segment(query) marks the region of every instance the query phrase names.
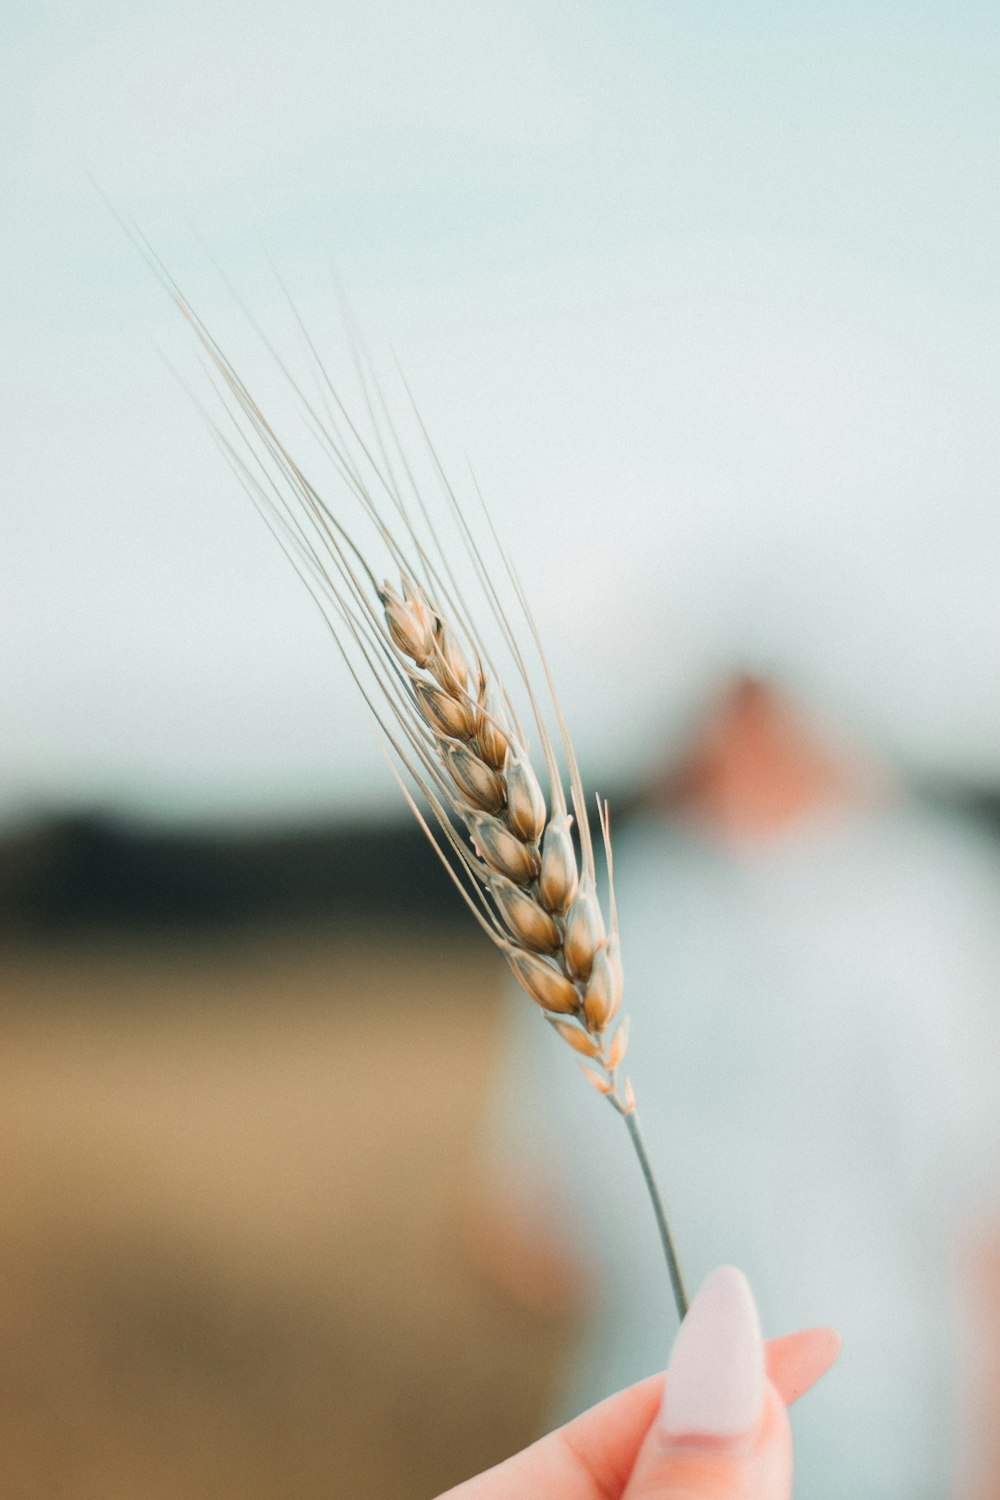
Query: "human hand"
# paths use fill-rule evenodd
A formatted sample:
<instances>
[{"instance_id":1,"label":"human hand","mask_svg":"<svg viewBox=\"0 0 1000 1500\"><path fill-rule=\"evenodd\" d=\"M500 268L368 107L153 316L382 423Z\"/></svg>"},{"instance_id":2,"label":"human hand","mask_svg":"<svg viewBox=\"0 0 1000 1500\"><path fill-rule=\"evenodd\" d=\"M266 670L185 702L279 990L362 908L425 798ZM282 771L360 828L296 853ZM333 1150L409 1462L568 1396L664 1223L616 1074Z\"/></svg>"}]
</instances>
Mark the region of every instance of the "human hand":
<instances>
[{"instance_id":1,"label":"human hand","mask_svg":"<svg viewBox=\"0 0 1000 1500\"><path fill-rule=\"evenodd\" d=\"M708 1277L694 1300L675 1342L666 1377L656 1375L614 1396L506 1462L448 1492L441 1500L652 1500L790 1500L792 1478L792 1444L786 1409L830 1367L840 1349L840 1337L831 1329L810 1329L763 1343L754 1299L743 1274L724 1266Z\"/></svg>"}]
</instances>

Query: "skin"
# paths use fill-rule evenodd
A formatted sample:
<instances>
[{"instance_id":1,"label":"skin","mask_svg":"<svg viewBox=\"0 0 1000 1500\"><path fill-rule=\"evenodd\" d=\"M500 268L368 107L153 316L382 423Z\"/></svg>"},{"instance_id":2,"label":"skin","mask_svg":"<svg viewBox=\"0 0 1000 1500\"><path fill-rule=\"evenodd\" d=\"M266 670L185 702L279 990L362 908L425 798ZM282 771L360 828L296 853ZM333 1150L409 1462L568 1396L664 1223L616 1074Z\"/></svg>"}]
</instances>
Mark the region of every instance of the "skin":
<instances>
[{"instance_id":1,"label":"skin","mask_svg":"<svg viewBox=\"0 0 1000 1500\"><path fill-rule=\"evenodd\" d=\"M761 1423L732 1449L666 1448L655 1423L662 1403L665 1376L659 1374L622 1391L499 1466L449 1491L441 1500L595 1500L790 1500L792 1471L791 1436L785 1407L805 1392L828 1368L839 1351L839 1337L830 1330L817 1328L770 1341L767 1346L767 1387Z\"/></svg>"}]
</instances>

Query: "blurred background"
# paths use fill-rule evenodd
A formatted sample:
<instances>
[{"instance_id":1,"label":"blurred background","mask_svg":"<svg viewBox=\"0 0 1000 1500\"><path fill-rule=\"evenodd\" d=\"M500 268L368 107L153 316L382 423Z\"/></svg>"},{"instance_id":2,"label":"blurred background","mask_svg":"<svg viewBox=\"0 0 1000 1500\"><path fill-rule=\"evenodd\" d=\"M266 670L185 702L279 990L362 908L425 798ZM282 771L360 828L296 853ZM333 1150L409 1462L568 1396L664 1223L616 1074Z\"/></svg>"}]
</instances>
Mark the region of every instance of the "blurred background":
<instances>
[{"instance_id":1,"label":"blurred background","mask_svg":"<svg viewBox=\"0 0 1000 1500\"><path fill-rule=\"evenodd\" d=\"M411 827L314 606L227 470L188 395L204 384L189 333L93 185L148 237L270 412L286 399L241 299L284 357L301 360L302 342L275 267L332 367L350 385L341 291L393 387L397 357L464 496L470 462L535 606L588 779L637 828L669 830L653 861L702 904L678 943L677 1015L720 978L697 966L714 933L775 948L788 941L690 867L690 837L747 874L742 854L832 811L876 830L895 808L934 836L878 844L875 901L916 858L921 898L895 899L888 994L903 995L915 932L939 934L942 959L922 1011L993 1034L995 877L1000 821L1000 654L998 20L987 4L537 3L101 5L84 2L2 10L0 332L4 474L0 560L0 1120L0 1489L13 1497L337 1496L397 1500L430 1496L531 1438L570 1392L592 1287L551 1224L503 1218L513 1197L496 1132L509 1116L512 1043L504 977ZM804 975L812 960L820 896L794 937ZM867 855L859 851L829 889L864 888ZM913 1100L913 1068L892 1089Z\"/></svg>"}]
</instances>

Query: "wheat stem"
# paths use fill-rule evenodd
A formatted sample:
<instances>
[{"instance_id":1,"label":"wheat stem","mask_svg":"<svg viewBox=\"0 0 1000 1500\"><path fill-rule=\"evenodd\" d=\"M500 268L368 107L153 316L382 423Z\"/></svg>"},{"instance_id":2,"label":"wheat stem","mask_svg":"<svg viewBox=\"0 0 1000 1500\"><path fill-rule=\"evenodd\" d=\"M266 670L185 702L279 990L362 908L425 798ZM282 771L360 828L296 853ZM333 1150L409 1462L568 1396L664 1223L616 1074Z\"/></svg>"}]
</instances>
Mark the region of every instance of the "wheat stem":
<instances>
[{"instance_id":1,"label":"wheat stem","mask_svg":"<svg viewBox=\"0 0 1000 1500\"><path fill-rule=\"evenodd\" d=\"M689 1300L665 1204L649 1159L636 1111L634 1107L623 1115L637 1157L651 1202L668 1269L679 1320L683 1321L688 1310Z\"/></svg>"}]
</instances>

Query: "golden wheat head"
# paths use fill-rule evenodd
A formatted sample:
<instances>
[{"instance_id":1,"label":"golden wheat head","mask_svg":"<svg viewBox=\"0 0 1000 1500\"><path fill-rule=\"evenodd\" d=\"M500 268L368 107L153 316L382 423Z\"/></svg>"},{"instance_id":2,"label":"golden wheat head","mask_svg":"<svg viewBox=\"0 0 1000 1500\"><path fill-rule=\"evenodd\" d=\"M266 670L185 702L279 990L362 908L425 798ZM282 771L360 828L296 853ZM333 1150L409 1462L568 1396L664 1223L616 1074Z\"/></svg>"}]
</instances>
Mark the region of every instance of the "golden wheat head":
<instances>
[{"instance_id":1,"label":"golden wheat head","mask_svg":"<svg viewBox=\"0 0 1000 1500\"><path fill-rule=\"evenodd\" d=\"M689 1304L669 1220L644 1143L630 1080L621 1072L628 1042L628 1021L620 1016L623 981L607 803L597 803L607 874L607 913L598 898L593 844L579 768L538 630L518 576L483 508L499 568L491 570L438 459L407 386L406 394L480 593L508 652L538 740L545 791L522 720L462 589L377 383L357 345L354 354L371 436L364 436L330 379L297 312L292 308L313 362L319 397L311 401L267 344L336 476L359 506L371 547L362 545L304 472L148 243L136 236L141 250L198 337L224 406L222 420L203 412L226 458L317 603L380 734L402 792L463 900L557 1034L577 1056L587 1081L622 1114L644 1176L681 1319ZM565 787L552 736L500 587L503 581L538 657L566 765ZM370 560L375 551L388 556L390 577L379 580Z\"/></svg>"},{"instance_id":2,"label":"golden wheat head","mask_svg":"<svg viewBox=\"0 0 1000 1500\"><path fill-rule=\"evenodd\" d=\"M395 577L379 582L362 546L296 462L221 349L158 261L154 266L196 334L214 374L230 425L208 418L228 461L313 595L391 754L391 762L408 802L480 926L502 952L517 980L584 1065L585 1077L625 1116L635 1110L631 1085L620 1073L629 1031L619 1018L622 976L607 804L597 804L609 880L607 917L598 898L593 845L578 766L535 624L514 568L493 531L499 569L491 572L413 405L414 413L483 596L509 651L538 736L547 793L531 760L529 741L515 703L493 661L441 542L381 393L360 361L358 367L373 436L365 438L312 350L322 400L313 403L279 361L317 440L357 503L381 554L388 553ZM501 596L495 571L501 572L539 657L567 765L569 797L564 789L554 745L519 641Z\"/></svg>"},{"instance_id":3,"label":"golden wheat head","mask_svg":"<svg viewBox=\"0 0 1000 1500\"><path fill-rule=\"evenodd\" d=\"M627 1024L616 1024L622 993L620 943L612 890L610 923L606 922L596 892L592 848L587 833L582 835L579 861L562 784L550 762L550 802L544 793L502 684L494 683L480 647L461 636L426 590L403 575L398 588L386 581L379 590L386 635L403 680L411 741L433 790L430 800L445 838L480 900L475 913L527 993L540 1006L562 1039L589 1062L584 1076L623 1111L634 1106L628 1080L618 1087L618 1074L627 1046ZM607 808L599 809L609 867L611 862Z\"/></svg>"}]
</instances>

